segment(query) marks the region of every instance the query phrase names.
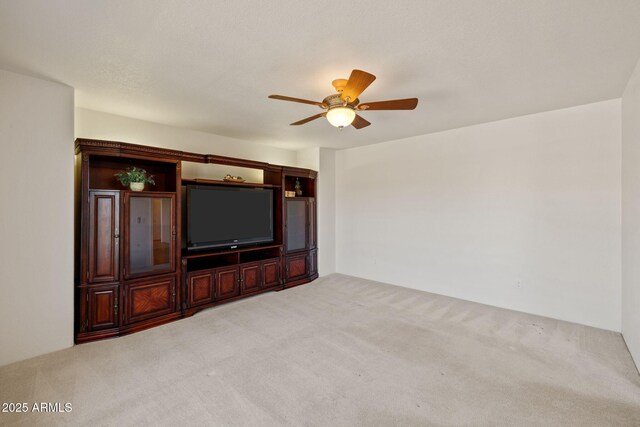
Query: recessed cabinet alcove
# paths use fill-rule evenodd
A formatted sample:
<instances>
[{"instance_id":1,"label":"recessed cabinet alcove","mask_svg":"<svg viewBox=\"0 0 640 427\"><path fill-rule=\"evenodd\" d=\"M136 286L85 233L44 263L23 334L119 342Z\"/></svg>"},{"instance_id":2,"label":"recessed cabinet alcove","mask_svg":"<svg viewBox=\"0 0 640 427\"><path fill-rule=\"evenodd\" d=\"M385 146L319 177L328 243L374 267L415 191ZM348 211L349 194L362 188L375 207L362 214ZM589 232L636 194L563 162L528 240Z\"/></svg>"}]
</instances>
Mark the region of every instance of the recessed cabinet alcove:
<instances>
[{"instance_id":1,"label":"recessed cabinet alcove","mask_svg":"<svg viewBox=\"0 0 640 427\"><path fill-rule=\"evenodd\" d=\"M76 313L75 317L76 343L126 334L192 315L198 311L222 303L268 291L279 290L310 282L317 277L317 268L315 171L209 154L199 154L110 141L78 139L76 143ZM196 184L200 187L268 189L272 195L272 239L267 242L193 251L185 249L185 186ZM182 162L200 167L190 167L189 171L204 171L207 165L215 165L217 171L225 167L232 171L250 170L249 176L258 181L257 176L263 176L262 182L229 182L198 176L182 176ZM131 166L141 167L154 176L155 186L147 185L144 191L136 192L122 186L114 174ZM234 206L220 206L232 213ZM303 193L290 198L297 188Z\"/></svg>"}]
</instances>

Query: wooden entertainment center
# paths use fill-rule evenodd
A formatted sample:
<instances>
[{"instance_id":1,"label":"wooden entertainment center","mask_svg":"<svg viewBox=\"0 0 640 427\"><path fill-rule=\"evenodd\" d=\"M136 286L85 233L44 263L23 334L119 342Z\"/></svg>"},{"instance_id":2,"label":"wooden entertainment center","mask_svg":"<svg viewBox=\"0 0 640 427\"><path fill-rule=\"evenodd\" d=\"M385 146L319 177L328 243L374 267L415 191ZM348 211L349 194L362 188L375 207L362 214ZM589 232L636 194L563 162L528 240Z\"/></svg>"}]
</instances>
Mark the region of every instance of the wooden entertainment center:
<instances>
[{"instance_id":1,"label":"wooden entertainment center","mask_svg":"<svg viewBox=\"0 0 640 427\"><path fill-rule=\"evenodd\" d=\"M316 171L208 154L199 154L112 141L76 139L76 166L75 341L79 343L127 334L192 315L202 309L267 291L280 290L310 282L317 278ZM273 241L264 244L188 252L184 247L184 187L190 185L255 188L273 189ZM182 176L183 162L214 164L262 171L263 182L241 183ZM142 191L131 191L120 184L114 174L131 166L143 168L155 177L155 184ZM296 182L302 194L295 197L284 197L295 192Z\"/></svg>"}]
</instances>

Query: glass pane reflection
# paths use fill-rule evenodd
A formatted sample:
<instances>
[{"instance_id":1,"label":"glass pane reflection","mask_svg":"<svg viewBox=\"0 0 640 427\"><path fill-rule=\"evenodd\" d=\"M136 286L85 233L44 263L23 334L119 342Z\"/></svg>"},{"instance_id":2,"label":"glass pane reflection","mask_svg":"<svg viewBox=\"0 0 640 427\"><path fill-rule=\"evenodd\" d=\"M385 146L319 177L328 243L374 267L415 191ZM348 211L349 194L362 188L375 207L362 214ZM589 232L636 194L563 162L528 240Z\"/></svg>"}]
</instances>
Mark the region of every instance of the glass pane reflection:
<instances>
[{"instance_id":1,"label":"glass pane reflection","mask_svg":"<svg viewBox=\"0 0 640 427\"><path fill-rule=\"evenodd\" d=\"M172 247L171 220L172 198L142 197L130 197L129 214L129 275L170 270L171 266Z\"/></svg>"},{"instance_id":2,"label":"glass pane reflection","mask_svg":"<svg viewBox=\"0 0 640 427\"><path fill-rule=\"evenodd\" d=\"M287 250L292 251L306 248L306 202L303 200L287 200Z\"/></svg>"}]
</instances>

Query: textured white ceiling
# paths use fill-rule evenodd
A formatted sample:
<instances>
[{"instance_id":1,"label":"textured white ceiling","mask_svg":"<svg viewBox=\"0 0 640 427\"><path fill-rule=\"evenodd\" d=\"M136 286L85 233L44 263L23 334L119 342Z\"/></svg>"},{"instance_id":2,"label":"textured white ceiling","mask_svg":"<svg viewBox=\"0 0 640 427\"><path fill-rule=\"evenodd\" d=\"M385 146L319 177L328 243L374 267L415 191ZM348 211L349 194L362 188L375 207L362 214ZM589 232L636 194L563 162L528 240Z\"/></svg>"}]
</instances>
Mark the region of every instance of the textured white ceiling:
<instances>
[{"instance_id":1,"label":"textured white ceiling","mask_svg":"<svg viewBox=\"0 0 640 427\"><path fill-rule=\"evenodd\" d=\"M110 1L0 0L0 68L47 78L75 87L77 106L289 148L316 146L342 148L385 141L500 119L619 97L640 54L640 0L456 0L422 1L415 0L321 1L278 0L265 1L159 0ZM379 77L361 97L364 102L417 96L420 100L417 110L395 112L373 111L361 113L372 125L361 130L350 128L340 132L322 119L294 128L287 124L319 112L318 107L266 99L270 93L319 100L334 92L330 81L348 76L353 67L368 71Z\"/></svg>"}]
</instances>

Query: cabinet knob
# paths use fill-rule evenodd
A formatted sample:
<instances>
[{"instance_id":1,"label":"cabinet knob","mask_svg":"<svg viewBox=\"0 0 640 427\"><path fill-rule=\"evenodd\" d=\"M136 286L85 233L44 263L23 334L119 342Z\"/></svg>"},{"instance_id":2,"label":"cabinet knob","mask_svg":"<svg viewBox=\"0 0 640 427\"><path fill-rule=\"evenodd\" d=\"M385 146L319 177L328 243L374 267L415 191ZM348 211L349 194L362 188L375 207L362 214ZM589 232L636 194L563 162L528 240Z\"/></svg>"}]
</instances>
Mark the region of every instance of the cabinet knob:
<instances>
[{"instance_id":1,"label":"cabinet knob","mask_svg":"<svg viewBox=\"0 0 640 427\"><path fill-rule=\"evenodd\" d=\"M115 239L119 239L120 235L119 234L115 234L114 237Z\"/></svg>"}]
</instances>

